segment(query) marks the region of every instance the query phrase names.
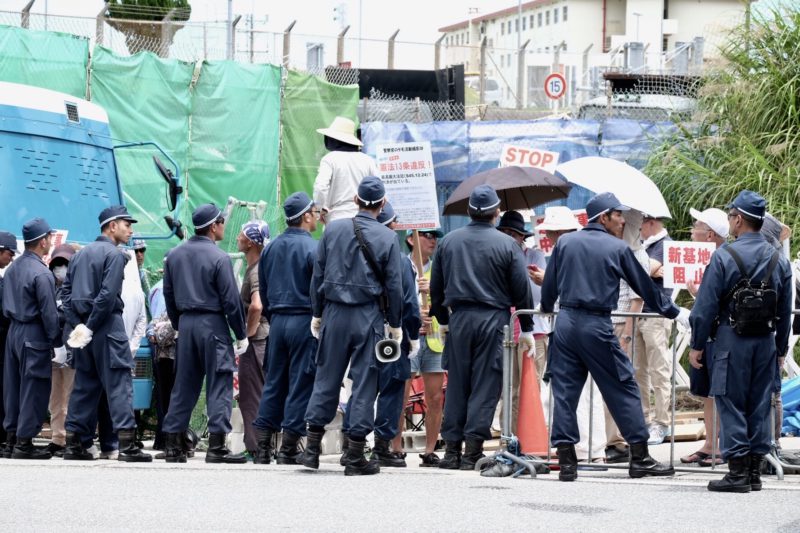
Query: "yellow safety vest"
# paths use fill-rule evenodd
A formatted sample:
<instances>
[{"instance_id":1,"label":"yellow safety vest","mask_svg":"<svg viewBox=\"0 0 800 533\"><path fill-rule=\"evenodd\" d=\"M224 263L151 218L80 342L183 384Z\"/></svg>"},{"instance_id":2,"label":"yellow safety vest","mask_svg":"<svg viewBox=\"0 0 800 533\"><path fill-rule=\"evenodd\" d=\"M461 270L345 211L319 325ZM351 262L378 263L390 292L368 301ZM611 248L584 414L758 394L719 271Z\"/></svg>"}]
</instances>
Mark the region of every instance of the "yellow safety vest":
<instances>
[{"instance_id":1,"label":"yellow safety vest","mask_svg":"<svg viewBox=\"0 0 800 533\"><path fill-rule=\"evenodd\" d=\"M439 334L439 324L435 317L433 319L430 328L430 333L426 337L426 342L429 349L434 352L441 353L443 352L444 345ZM423 273L423 278L430 280L431 275L431 271L429 268L428 271Z\"/></svg>"}]
</instances>

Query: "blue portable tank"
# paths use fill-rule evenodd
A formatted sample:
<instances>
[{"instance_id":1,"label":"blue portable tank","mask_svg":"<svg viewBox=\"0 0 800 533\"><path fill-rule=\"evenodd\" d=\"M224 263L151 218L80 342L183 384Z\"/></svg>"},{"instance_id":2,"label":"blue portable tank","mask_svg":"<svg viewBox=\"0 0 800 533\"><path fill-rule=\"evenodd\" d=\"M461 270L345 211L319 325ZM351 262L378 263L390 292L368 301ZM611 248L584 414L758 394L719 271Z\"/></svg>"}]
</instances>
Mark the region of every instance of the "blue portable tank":
<instances>
[{"instance_id":1,"label":"blue portable tank","mask_svg":"<svg viewBox=\"0 0 800 533\"><path fill-rule=\"evenodd\" d=\"M146 338L143 338L135 357L135 364L133 380L133 409L137 410L142 409L149 409L151 405L153 388L152 353L151 348Z\"/></svg>"}]
</instances>

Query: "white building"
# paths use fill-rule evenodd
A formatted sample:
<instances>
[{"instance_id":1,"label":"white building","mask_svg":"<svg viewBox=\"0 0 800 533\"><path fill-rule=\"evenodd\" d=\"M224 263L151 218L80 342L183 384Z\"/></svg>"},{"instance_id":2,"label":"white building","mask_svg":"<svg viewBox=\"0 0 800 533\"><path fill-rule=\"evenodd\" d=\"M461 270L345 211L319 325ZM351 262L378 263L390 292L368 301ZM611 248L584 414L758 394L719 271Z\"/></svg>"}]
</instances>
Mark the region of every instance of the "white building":
<instances>
[{"instance_id":1,"label":"white building","mask_svg":"<svg viewBox=\"0 0 800 533\"><path fill-rule=\"evenodd\" d=\"M515 103L518 48L527 41L525 60L525 92L529 84L536 84L556 65L567 77L585 77L588 67L620 65L626 42L640 42L644 47L647 70L670 70L670 60L678 43L691 43L697 36L705 39L704 58L716 56L715 45L721 43L724 29L743 18L746 4L741 0L535 0L521 3L521 17L517 5L487 14L474 14L471 18L439 29L444 35L443 56L447 65L464 64L466 73L478 73L480 66L480 44L484 37L487 45L486 76L497 80L505 90L503 106ZM581 78L576 83L586 83ZM524 99L532 99L529 93Z\"/></svg>"}]
</instances>

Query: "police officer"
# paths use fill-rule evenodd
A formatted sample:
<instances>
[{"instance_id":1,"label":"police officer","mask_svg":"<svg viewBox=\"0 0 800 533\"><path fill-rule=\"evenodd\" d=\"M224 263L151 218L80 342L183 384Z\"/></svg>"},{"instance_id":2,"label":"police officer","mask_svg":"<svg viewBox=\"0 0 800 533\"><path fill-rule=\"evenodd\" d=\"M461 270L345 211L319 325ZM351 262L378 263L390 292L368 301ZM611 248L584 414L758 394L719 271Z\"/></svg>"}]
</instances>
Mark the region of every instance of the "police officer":
<instances>
[{"instance_id":1,"label":"police officer","mask_svg":"<svg viewBox=\"0 0 800 533\"><path fill-rule=\"evenodd\" d=\"M440 323L440 333L447 336L441 363L448 372L448 385L441 433L446 443L445 457L439 463L439 468L471 470L483 455L483 441L491 438L490 427L501 392L502 370L502 332L510 317L510 308L532 309L532 297L522 250L512 237L495 230L495 222L500 212L500 200L491 185L480 185L472 191L469 201L471 223L449 234L441 241L431 276L431 313ZM523 351L533 350L532 317L524 314L520 319L521 333L519 341ZM463 458L461 453L462 441L466 443Z\"/></svg>"},{"instance_id":2,"label":"police officer","mask_svg":"<svg viewBox=\"0 0 800 533\"><path fill-rule=\"evenodd\" d=\"M791 322L792 300L792 276L789 262L771 246L760 231L766 213L766 201L758 194L744 189L728 207L729 232L737 240L719 248L706 269L691 315L691 340L690 363L694 368L701 368L703 362L710 363L711 380L710 393L715 399L723 429L720 433L721 451L729 466L729 473L721 480L709 482L708 490L720 492L745 492L761 490L760 467L764 456L770 449L769 415L771 394L779 382L778 358L787 354ZM767 282L777 293L777 315L773 323L774 331L752 335L738 334L732 323L732 290L743 277L734 254L753 283ZM706 354L705 361L701 361L708 338L713 338L714 322L718 323L712 354Z\"/></svg>"},{"instance_id":3,"label":"police officer","mask_svg":"<svg viewBox=\"0 0 800 533\"><path fill-rule=\"evenodd\" d=\"M50 452L33 447L32 440L40 431L47 412L51 382L51 361L53 348L59 358L66 358L66 352L60 332L56 303L54 278L42 259L51 249L53 231L43 218L35 218L23 224L22 233L25 244L25 252L7 270L3 285L3 312L10 321L4 362L4 397L5 415L3 424L10 443L15 441L11 457L15 459L50 459Z\"/></svg>"},{"instance_id":4,"label":"police officer","mask_svg":"<svg viewBox=\"0 0 800 533\"><path fill-rule=\"evenodd\" d=\"M416 278L410 258L406 256L402 258L403 268L402 276L403 294L403 317L402 322L403 338L400 356L397 360L380 365L380 371L374 424L375 442L370 459L384 467L407 467L402 450L396 452L390 449L390 443L399 434L400 428L399 424L403 407L405 383L410 377L411 361L419 354L419 331L422 324L416 289ZM394 231L396 226L397 217L390 203L386 202L377 218L378 222ZM350 428L350 415L353 397L351 395L344 415L343 432L347 441ZM346 451L339 462L344 466L346 464L347 456Z\"/></svg>"},{"instance_id":5,"label":"police officer","mask_svg":"<svg viewBox=\"0 0 800 533\"><path fill-rule=\"evenodd\" d=\"M2 297L4 281L2 275L0 275L0 456L10 458L13 448L13 442L10 447L6 448L7 439L7 435L2 426L2 421L5 417L3 397L3 378L4 358L7 334L10 323L9 319L5 316L3 310ZM17 244L16 237L11 233L4 231L0 231L0 270L5 269L11 262L17 251Z\"/></svg>"},{"instance_id":6,"label":"police officer","mask_svg":"<svg viewBox=\"0 0 800 533\"><path fill-rule=\"evenodd\" d=\"M610 412L630 447L629 476L636 478L647 476L666 476L674 474L672 466L662 465L649 456L647 444L649 433L644 420L638 388L631 363L614 334L610 316L618 300L620 280L624 279L647 304L669 318L678 317L682 324L688 324L688 310L680 309L664 296L640 264L629 247L621 238L625 222L621 212L628 209L611 193L601 193L591 198L586 207L589 224L581 231L560 236L548 264L542 289L541 310L551 312L560 297L560 309L549 354L554 408L551 441L557 448L560 467L559 480L572 482L577 476L577 459L574 445L579 441L576 408L589 371L597 384Z\"/></svg>"},{"instance_id":7,"label":"police officer","mask_svg":"<svg viewBox=\"0 0 800 533\"><path fill-rule=\"evenodd\" d=\"M354 200L360 212L351 219L334 220L327 226L318 248L311 285L312 314L311 330L320 340L316 361L317 369L313 391L306 414L308 425L308 442L300 463L309 468L318 468L324 427L333 419L338 403L339 390L349 362L353 381L353 397L350 416L350 430L345 475L376 475L380 469L378 463L367 461L363 454L366 436L373 430L374 421L373 406L377 394L380 364L375 357L375 344L385 337L383 306L391 337L402 343L401 317L402 313L402 265L398 239L394 233L376 220L385 200L385 190L380 178L369 176L361 180ZM381 306L381 294L386 296L387 305Z\"/></svg>"},{"instance_id":8,"label":"police officer","mask_svg":"<svg viewBox=\"0 0 800 533\"><path fill-rule=\"evenodd\" d=\"M316 230L319 212L314 203L305 192L295 192L286 199L283 205L287 229L262 252L258 268L260 297L263 304L263 315L270 323L267 353L267 373L257 419L253 422L259 446L253 461L258 464L269 464L271 460L273 435L283 430L280 450L276 458L277 464L299 464L298 440L306 434L305 415L314 382L314 355L318 343L311 333L311 299L309 293L317 245L310 233Z\"/></svg>"},{"instance_id":9,"label":"police officer","mask_svg":"<svg viewBox=\"0 0 800 533\"><path fill-rule=\"evenodd\" d=\"M225 220L220 209L215 204L202 204L192 214L195 235L168 253L164 260L163 292L168 315L173 327L178 333L175 383L162 429L166 434L165 458L167 462L187 462L182 437L188 427L192 410L196 404L205 376L207 380L207 403L209 438L209 447L205 459L207 463L246 463L246 456L232 453L225 445L226 436L231 429L233 373L236 369L235 356L244 353L248 347L244 310L230 259L216 244L224 238ZM228 328L234 331L237 341L233 347Z\"/></svg>"}]
</instances>

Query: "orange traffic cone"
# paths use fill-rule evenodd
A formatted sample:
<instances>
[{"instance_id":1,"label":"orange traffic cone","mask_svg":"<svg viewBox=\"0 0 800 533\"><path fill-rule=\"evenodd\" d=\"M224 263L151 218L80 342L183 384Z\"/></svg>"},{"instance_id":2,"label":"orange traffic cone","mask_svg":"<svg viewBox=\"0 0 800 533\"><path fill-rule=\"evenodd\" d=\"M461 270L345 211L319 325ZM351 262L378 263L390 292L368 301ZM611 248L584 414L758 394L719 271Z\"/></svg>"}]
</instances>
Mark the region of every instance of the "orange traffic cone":
<instances>
[{"instance_id":1,"label":"orange traffic cone","mask_svg":"<svg viewBox=\"0 0 800 533\"><path fill-rule=\"evenodd\" d=\"M549 447L548 435L545 416L540 394L539 382L535 366L534 359L524 356L522 363L522 371L520 383L519 408L517 425L521 451L525 454L535 455L543 457L547 455Z\"/></svg>"}]
</instances>

